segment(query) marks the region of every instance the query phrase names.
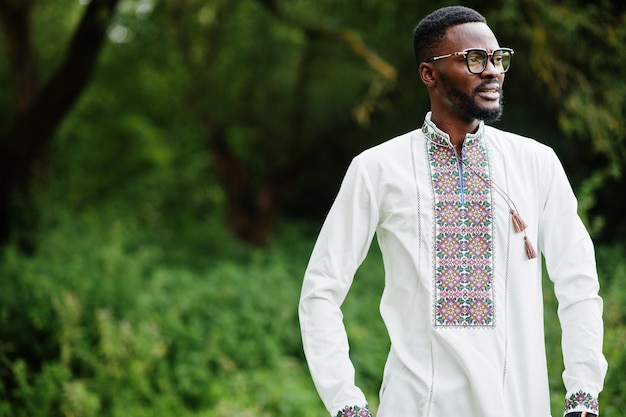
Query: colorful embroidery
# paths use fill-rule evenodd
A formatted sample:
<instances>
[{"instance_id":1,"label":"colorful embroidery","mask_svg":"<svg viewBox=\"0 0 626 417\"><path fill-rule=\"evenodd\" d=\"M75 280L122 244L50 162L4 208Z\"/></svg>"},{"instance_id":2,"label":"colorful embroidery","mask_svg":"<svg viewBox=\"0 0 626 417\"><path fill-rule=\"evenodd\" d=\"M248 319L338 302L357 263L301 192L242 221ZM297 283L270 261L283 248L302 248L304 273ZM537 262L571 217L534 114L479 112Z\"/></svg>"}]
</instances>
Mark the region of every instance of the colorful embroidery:
<instances>
[{"instance_id":1,"label":"colorful embroidery","mask_svg":"<svg viewBox=\"0 0 626 417\"><path fill-rule=\"evenodd\" d=\"M464 168L462 178L455 152L444 136L437 133L425 123L422 131L430 140L428 150L431 169L431 177L434 200L434 246L435 250L434 263L434 327L493 327L495 314L493 280L493 213L491 189L473 171L477 171L485 178L489 178L487 153L478 136L467 136L464 153L465 163L471 165L472 171Z\"/></svg>"},{"instance_id":2,"label":"colorful embroidery","mask_svg":"<svg viewBox=\"0 0 626 417\"><path fill-rule=\"evenodd\" d=\"M360 407L356 405L352 407L346 406L342 411L341 409L335 417L372 417L372 416L367 405L364 407Z\"/></svg>"},{"instance_id":3,"label":"colorful embroidery","mask_svg":"<svg viewBox=\"0 0 626 417\"><path fill-rule=\"evenodd\" d=\"M598 413L599 404L597 399L595 398L589 393L584 392L581 390L576 393L571 394L569 398L566 399L565 406L565 411L566 413L574 410L576 407L581 406L592 411L596 414Z\"/></svg>"}]
</instances>

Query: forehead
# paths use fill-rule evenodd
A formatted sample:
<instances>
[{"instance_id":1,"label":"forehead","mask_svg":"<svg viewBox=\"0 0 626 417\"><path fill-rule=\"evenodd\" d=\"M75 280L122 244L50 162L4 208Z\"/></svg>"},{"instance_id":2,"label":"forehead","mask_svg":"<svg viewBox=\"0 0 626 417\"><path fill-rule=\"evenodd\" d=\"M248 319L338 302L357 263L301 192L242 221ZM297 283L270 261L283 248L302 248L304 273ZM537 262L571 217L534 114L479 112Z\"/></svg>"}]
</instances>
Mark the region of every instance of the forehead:
<instances>
[{"instance_id":1,"label":"forehead","mask_svg":"<svg viewBox=\"0 0 626 417\"><path fill-rule=\"evenodd\" d=\"M442 49L446 49L441 53L450 53L450 51L461 51L470 48L481 48L490 51L499 47L498 41L487 24L476 22L454 25L447 29L445 38L442 43Z\"/></svg>"}]
</instances>

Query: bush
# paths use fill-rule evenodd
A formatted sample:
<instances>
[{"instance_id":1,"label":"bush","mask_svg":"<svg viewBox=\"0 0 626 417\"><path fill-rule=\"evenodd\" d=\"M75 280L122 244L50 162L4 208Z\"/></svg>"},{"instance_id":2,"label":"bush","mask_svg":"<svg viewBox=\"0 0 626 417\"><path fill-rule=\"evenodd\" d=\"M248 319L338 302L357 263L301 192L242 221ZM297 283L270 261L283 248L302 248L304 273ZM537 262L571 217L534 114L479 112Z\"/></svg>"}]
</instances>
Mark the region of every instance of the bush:
<instances>
[{"instance_id":1,"label":"bush","mask_svg":"<svg viewBox=\"0 0 626 417\"><path fill-rule=\"evenodd\" d=\"M167 228L154 227L128 215L106 216L106 207L98 219L93 213L65 214L61 210L47 220L47 228L38 235L38 251L32 255L21 254L13 245L5 248L1 256L2 290L0 294L0 417L50 416L105 417L170 415L194 417L250 416L271 417L294 415L306 417L326 415L313 386L302 353L297 317L297 306L302 276L311 249L316 228L293 224L283 226L268 248L253 248L234 241L215 219L197 227ZM358 273L343 310L351 345L351 354L357 370L357 380L375 409L382 371L390 343L377 309L384 281L380 254L375 244ZM610 367L601 401L602 412L615 416L624 415L619 405L625 398L625 318L626 292L621 285L626 269L624 247L598 247L598 261L605 304L605 351ZM563 405L559 328L554 311L556 306L546 279L546 323L553 415L559 415Z\"/></svg>"},{"instance_id":2,"label":"bush","mask_svg":"<svg viewBox=\"0 0 626 417\"><path fill-rule=\"evenodd\" d=\"M66 217L38 237L38 253L32 256L22 254L12 246L4 249L0 270L4 283L0 296L0 416L69 416L238 415L271 416L295 414L314 415L320 404L303 361L296 315L301 276L307 254L302 244L294 243L263 249L247 248L233 241L219 243L231 248L230 256L209 246L186 256L181 256L183 242L157 241L151 230L143 230L129 221L103 226L89 221L89 217ZM188 264L180 262L195 257L197 261Z\"/></svg>"}]
</instances>

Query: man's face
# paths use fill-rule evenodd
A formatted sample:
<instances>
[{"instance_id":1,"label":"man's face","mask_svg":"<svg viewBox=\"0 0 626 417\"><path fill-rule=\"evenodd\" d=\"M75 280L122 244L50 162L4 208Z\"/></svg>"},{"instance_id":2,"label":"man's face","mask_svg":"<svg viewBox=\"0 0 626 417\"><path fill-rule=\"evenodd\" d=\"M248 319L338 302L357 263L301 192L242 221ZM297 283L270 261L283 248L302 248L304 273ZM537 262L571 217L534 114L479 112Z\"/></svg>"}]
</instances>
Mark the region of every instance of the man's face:
<instances>
[{"instance_id":1,"label":"man's face","mask_svg":"<svg viewBox=\"0 0 626 417\"><path fill-rule=\"evenodd\" d=\"M502 85L504 81L504 74L494 67L489 58L485 70L479 74L470 73L464 56L454 56L435 63L438 75L437 96L448 112L465 121L482 120L489 122L497 120L501 117L503 109L503 96ZM490 53L499 47L497 40L487 25L482 23L467 23L448 28L446 37L440 50L442 55L474 48L484 49Z\"/></svg>"},{"instance_id":2,"label":"man's face","mask_svg":"<svg viewBox=\"0 0 626 417\"><path fill-rule=\"evenodd\" d=\"M446 77L442 77L445 89L451 105L459 112L469 119L474 119L483 120L486 122L493 122L499 120L503 112L503 92L500 85L496 88L499 88L499 98L497 107L481 105L478 98L482 88L489 88L492 84L482 85L474 88L472 93L468 93L458 88L452 80L447 80Z\"/></svg>"}]
</instances>

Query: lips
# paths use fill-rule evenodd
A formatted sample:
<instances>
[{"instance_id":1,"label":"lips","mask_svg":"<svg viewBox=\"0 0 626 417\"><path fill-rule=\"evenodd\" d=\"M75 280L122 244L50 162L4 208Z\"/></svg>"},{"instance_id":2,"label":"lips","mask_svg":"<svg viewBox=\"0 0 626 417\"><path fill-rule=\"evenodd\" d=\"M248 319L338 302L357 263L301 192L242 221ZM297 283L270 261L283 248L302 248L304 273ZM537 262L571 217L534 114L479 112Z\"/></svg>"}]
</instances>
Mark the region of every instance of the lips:
<instances>
[{"instance_id":1,"label":"lips","mask_svg":"<svg viewBox=\"0 0 626 417\"><path fill-rule=\"evenodd\" d=\"M500 83L489 83L480 86L476 90L477 95L487 100L498 100L500 97Z\"/></svg>"}]
</instances>

